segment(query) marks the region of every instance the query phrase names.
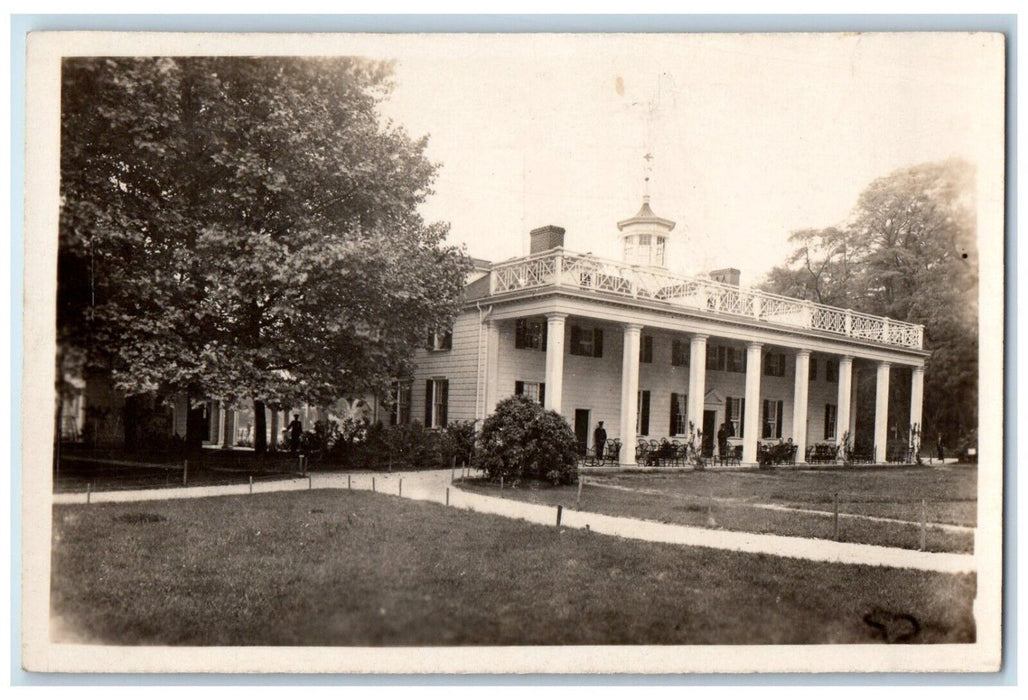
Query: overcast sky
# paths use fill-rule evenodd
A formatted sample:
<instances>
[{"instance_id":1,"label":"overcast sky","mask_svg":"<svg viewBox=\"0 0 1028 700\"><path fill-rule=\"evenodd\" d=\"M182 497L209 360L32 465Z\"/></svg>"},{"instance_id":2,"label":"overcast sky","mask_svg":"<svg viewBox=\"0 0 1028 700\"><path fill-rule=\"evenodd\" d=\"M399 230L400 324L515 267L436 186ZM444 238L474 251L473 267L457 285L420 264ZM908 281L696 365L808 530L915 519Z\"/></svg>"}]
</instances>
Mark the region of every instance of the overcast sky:
<instances>
[{"instance_id":1,"label":"overcast sky","mask_svg":"<svg viewBox=\"0 0 1028 700\"><path fill-rule=\"evenodd\" d=\"M466 244L471 255L495 261L526 253L529 229L551 223L567 228L567 248L620 258L616 222L637 212L643 195L644 153L654 154L650 188L654 212L677 222L669 249L669 267L690 273L733 265L743 271L743 284L754 283L786 256L789 231L838 224L847 218L860 191L875 178L909 165L960 156L977 163L987 122L979 117L1001 84L994 53L982 52L982 35L707 35L408 37L368 53L396 57L396 88L384 110L414 136L430 134L429 157L441 164L434 197L424 208L426 218L451 222L451 241Z\"/></svg>"}]
</instances>

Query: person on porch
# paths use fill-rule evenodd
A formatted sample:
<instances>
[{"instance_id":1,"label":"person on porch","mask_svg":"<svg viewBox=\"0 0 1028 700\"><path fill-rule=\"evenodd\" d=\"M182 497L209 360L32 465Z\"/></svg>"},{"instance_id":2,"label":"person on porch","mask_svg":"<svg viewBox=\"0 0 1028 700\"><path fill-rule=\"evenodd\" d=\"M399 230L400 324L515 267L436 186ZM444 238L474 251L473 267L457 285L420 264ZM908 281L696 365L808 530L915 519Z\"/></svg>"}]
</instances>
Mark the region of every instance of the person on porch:
<instances>
[{"instance_id":1,"label":"person on porch","mask_svg":"<svg viewBox=\"0 0 1028 700\"><path fill-rule=\"evenodd\" d=\"M599 421L597 427L594 432L594 443L596 458L598 460L603 460L604 449L607 439L607 434L603 426L604 425L603 421Z\"/></svg>"}]
</instances>

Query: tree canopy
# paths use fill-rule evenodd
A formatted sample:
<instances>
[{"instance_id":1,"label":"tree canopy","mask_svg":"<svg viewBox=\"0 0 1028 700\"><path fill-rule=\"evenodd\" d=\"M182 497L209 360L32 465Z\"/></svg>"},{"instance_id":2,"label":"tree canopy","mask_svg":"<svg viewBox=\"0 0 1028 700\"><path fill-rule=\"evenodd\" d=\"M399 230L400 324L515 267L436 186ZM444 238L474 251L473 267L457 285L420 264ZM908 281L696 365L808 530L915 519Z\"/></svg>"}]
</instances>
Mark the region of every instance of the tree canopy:
<instances>
[{"instance_id":1,"label":"tree canopy","mask_svg":"<svg viewBox=\"0 0 1028 700\"><path fill-rule=\"evenodd\" d=\"M924 436L945 435L951 446L956 437L973 436L977 423L978 331L978 259L976 245L974 167L958 159L906 168L873 181L861 194L848 222L838 227L799 230L789 237L795 248L784 264L773 269L763 287L770 291L925 325L925 348L933 353L926 363L924 410Z\"/></svg>"},{"instance_id":2,"label":"tree canopy","mask_svg":"<svg viewBox=\"0 0 1028 700\"><path fill-rule=\"evenodd\" d=\"M94 359L108 362L117 385L128 393L176 393L232 401L245 398L281 406L332 401L345 392L375 390L403 372L414 347L432 330L447 325L456 311L469 261L463 251L445 244L446 225L425 223L417 209L430 193L436 167L425 157L426 138L415 140L379 115L378 106L390 91L390 65L356 58L274 58L205 57L197 58L65 58L62 71L61 195L58 320L62 344L87 348Z\"/></svg>"}]
</instances>

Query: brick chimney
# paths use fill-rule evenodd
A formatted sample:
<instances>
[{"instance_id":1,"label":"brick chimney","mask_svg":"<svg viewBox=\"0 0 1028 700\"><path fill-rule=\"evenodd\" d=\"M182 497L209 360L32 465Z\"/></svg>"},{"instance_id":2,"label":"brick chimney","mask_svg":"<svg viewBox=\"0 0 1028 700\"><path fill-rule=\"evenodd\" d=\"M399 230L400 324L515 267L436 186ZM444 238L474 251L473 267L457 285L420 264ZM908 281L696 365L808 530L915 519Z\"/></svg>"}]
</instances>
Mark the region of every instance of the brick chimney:
<instances>
[{"instance_id":1,"label":"brick chimney","mask_svg":"<svg viewBox=\"0 0 1028 700\"><path fill-rule=\"evenodd\" d=\"M561 227L553 225L548 225L531 230L530 235L530 254L534 254L559 247L563 247L564 241L565 229Z\"/></svg>"},{"instance_id":2,"label":"brick chimney","mask_svg":"<svg viewBox=\"0 0 1028 700\"><path fill-rule=\"evenodd\" d=\"M710 272L709 275L712 280L725 284L735 286L739 286L740 282L740 270L733 268L725 268L716 270Z\"/></svg>"}]
</instances>

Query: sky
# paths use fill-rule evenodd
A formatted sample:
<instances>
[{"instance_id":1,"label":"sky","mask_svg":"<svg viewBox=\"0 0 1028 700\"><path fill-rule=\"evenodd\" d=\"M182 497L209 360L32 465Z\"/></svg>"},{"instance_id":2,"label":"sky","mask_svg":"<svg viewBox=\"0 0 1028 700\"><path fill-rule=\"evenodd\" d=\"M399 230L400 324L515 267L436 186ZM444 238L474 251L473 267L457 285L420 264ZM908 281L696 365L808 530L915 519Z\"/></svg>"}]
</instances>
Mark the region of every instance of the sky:
<instances>
[{"instance_id":1,"label":"sky","mask_svg":"<svg viewBox=\"0 0 1028 700\"><path fill-rule=\"evenodd\" d=\"M522 35L382 37L358 49L360 54L395 59L395 89L382 111L415 137L429 135L428 157L440 166L433 197L422 207L426 218L451 223L450 242L465 244L470 255L496 261L527 253L529 229L552 223L566 228L566 248L620 259L617 221L637 213L644 190L644 154L653 154L649 188L654 212L677 223L668 248L668 268L690 274L728 266L740 268L744 284L754 284L787 256L790 231L844 223L862 190L875 179L910 165L961 157L978 164L997 120L982 118L1002 95L1002 65L989 35L940 34L724 35Z\"/></svg>"}]
</instances>

